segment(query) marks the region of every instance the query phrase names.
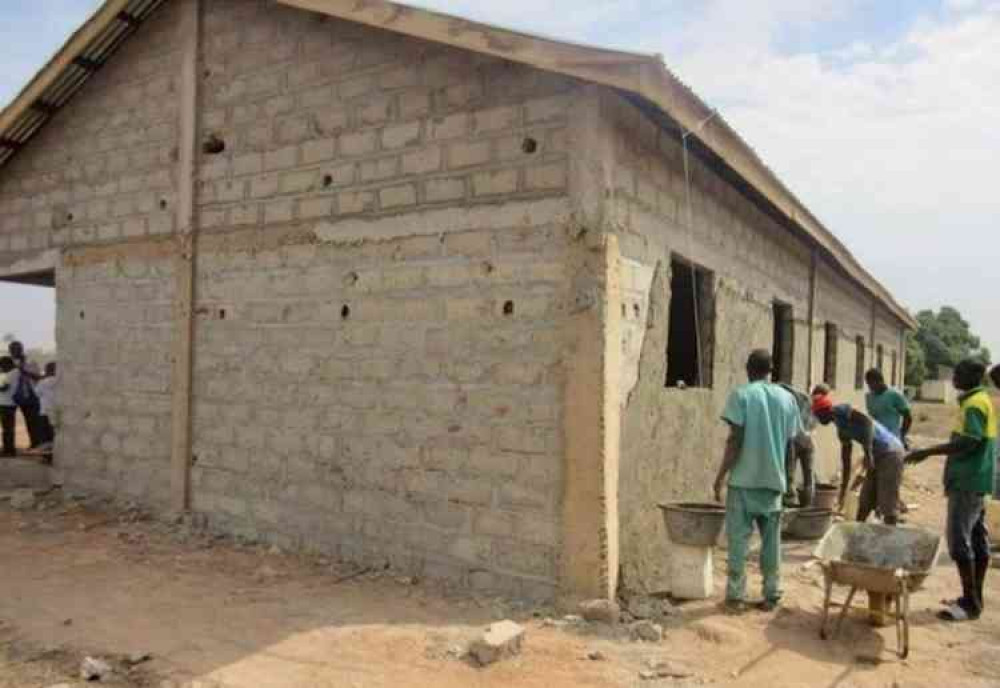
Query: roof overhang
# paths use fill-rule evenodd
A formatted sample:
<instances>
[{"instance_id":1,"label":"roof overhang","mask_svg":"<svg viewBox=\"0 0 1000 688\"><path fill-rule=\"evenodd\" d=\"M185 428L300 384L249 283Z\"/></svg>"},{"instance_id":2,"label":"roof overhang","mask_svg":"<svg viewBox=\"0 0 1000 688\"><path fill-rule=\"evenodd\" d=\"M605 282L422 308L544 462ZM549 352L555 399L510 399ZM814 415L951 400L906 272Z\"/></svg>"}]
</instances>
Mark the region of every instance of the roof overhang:
<instances>
[{"instance_id":1,"label":"roof overhang","mask_svg":"<svg viewBox=\"0 0 1000 688\"><path fill-rule=\"evenodd\" d=\"M592 47L536 36L383 0L273 0L279 4L334 17L547 70L617 89L668 117L723 165L765 201L771 209L831 260L845 274L882 303L887 310L909 328L916 329L916 321L825 226L798 199L761 160L750 146L688 87L667 69L661 57ZM0 166L5 162L61 107L79 90L93 71L84 67L101 65L138 25L165 0L107 0L0 115Z\"/></svg>"}]
</instances>

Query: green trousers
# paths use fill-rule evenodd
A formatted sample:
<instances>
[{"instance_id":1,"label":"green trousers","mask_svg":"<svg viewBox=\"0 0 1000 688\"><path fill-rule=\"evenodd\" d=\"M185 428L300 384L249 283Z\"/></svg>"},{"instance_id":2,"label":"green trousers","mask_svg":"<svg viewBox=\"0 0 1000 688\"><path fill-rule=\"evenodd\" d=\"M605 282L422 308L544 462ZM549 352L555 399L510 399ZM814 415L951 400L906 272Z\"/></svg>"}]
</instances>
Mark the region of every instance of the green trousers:
<instances>
[{"instance_id":1,"label":"green trousers","mask_svg":"<svg viewBox=\"0 0 1000 688\"><path fill-rule=\"evenodd\" d=\"M746 562L750 540L755 524L761 535L760 567L763 577L763 595L765 600L777 602L781 597L780 569L781 559L781 493L763 489L748 489L729 486L727 496L725 524L728 538L728 577L726 595L727 600L744 601L746 593Z\"/></svg>"}]
</instances>

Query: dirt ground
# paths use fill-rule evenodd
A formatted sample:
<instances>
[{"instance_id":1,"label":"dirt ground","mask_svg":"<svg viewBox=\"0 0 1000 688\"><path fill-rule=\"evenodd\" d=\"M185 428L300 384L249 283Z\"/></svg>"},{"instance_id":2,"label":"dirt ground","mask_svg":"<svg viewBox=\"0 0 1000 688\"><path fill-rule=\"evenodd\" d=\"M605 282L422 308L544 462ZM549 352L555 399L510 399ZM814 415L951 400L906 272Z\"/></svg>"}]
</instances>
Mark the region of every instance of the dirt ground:
<instances>
[{"instance_id":1,"label":"dirt ground","mask_svg":"<svg viewBox=\"0 0 1000 688\"><path fill-rule=\"evenodd\" d=\"M1000 686L1000 602L976 623L948 625L934 619L940 598L957 594L957 577L947 560L913 598L911 655L903 662L894 654L895 630L871 628L861 608L851 616L840 639L822 642L817 635L822 597L820 573L804 567L812 547L807 543L785 543L785 608L774 614L721 615L715 601L681 604L656 601L665 639L659 643L632 642L627 628L564 621L554 609L529 607L486 597L472 597L386 571L358 573L348 565L210 537L187 525L150 521L140 512L70 498L55 492L27 511L14 510L8 500L0 503L0 688L43 688L65 682L78 685L80 661L87 655L108 659L116 671L102 683L121 688L249 688L508 687L757 686L769 688L907 688ZM523 654L483 670L464 657L467 645L489 622L512 618L528 628ZM943 519L939 464L933 460L907 473L904 500L919 505L909 522L939 530ZM658 660L669 660L690 677L647 680L640 675ZM721 596L725 565L723 552L716 552L716 588ZM988 581L988 600L1000 600L1000 574ZM914 433L933 428L930 419Z\"/></svg>"}]
</instances>

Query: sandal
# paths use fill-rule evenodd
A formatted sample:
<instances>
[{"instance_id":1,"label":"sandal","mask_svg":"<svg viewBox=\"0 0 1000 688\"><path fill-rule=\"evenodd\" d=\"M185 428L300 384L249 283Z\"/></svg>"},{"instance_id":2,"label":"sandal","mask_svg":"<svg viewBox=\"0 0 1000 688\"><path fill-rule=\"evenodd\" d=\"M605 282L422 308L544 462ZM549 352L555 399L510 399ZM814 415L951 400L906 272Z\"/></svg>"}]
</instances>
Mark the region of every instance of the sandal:
<instances>
[{"instance_id":1,"label":"sandal","mask_svg":"<svg viewBox=\"0 0 1000 688\"><path fill-rule=\"evenodd\" d=\"M978 620L979 616L971 614L959 604L956 603L938 612L937 617L938 619L949 622L961 622Z\"/></svg>"}]
</instances>

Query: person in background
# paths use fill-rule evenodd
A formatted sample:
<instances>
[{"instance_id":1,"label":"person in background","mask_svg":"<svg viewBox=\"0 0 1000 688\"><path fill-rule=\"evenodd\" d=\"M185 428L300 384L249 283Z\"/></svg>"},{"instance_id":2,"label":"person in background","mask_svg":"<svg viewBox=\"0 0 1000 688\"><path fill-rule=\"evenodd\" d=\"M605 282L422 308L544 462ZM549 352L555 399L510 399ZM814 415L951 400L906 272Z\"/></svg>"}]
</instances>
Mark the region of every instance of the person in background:
<instances>
[{"instance_id":1,"label":"person in background","mask_svg":"<svg viewBox=\"0 0 1000 688\"><path fill-rule=\"evenodd\" d=\"M780 383L780 386L793 396L798 407L803 431L794 439L786 466L787 489L784 499L785 507L791 507L797 504L802 507L808 507L812 504L815 494L815 474L814 469L815 445L812 435L815 424L815 419L811 410L811 398L789 384ZM796 496L795 485L795 473L797 463L801 468L803 479L803 486L800 499Z\"/></svg>"},{"instance_id":2,"label":"person in background","mask_svg":"<svg viewBox=\"0 0 1000 688\"><path fill-rule=\"evenodd\" d=\"M917 464L932 456L947 456L944 473L944 486L947 499L947 517L946 532L950 554L957 567L962 587L962 596L938 613L939 618L950 621L978 620L983 610L985 577L990 564L990 542L985 520L986 496L995 490L995 481L998 417L988 390L983 386L986 369L981 362L966 359L959 363L953 373L953 384L960 393L959 400L960 409L954 430L948 443L911 452L906 459L907 464Z\"/></svg>"},{"instance_id":3,"label":"person in background","mask_svg":"<svg viewBox=\"0 0 1000 688\"><path fill-rule=\"evenodd\" d=\"M771 354L765 350L755 350L750 354L746 367L749 383L741 386L731 392L722 415L730 430L723 461L713 486L715 499L720 502L727 477L726 518L729 563L725 605L727 612L738 613L746 608L746 559L754 526L761 532L760 566L763 576L763 600L758 607L764 611L773 611L781 602L780 562L782 498L787 488L786 472L787 458L793 439L802 432L800 413L793 397L780 387L768 381L773 367Z\"/></svg>"},{"instance_id":4,"label":"person in background","mask_svg":"<svg viewBox=\"0 0 1000 688\"><path fill-rule=\"evenodd\" d=\"M2 428L2 450L0 450L0 457L16 457L15 435L17 406L13 399L14 388L17 383L18 372L12 359L8 356L1 356L0 361L0 428Z\"/></svg>"},{"instance_id":5,"label":"person in background","mask_svg":"<svg viewBox=\"0 0 1000 688\"><path fill-rule=\"evenodd\" d=\"M40 402L39 415L39 434L40 443L36 451L47 457L51 457L55 438L56 394L56 380L57 365L54 361L46 364L44 377L36 385L36 391Z\"/></svg>"},{"instance_id":6,"label":"person in background","mask_svg":"<svg viewBox=\"0 0 1000 688\"><path fill-rule=\"evenodd\" d=\"M1000 389L1000 365L996 365L990 371L989 375L995 388ZM995 470L995 476L993 498L996 500L1000 501L1000 470ZM1000 441L998 441L998 460L1000 460Z\"/></svg>"},{"instance_id":7,"label":"person in background","mask_svg":"<svg viewBox=\"0 0 1000 688\"><path fill-rule=\"evenodd\" d=\"M908 436L913 420L910 404L903 393L898 390L887 385L881 370L874 368L866 373L865 378L869 391L866 395L866 406L868 415L900 439L905 448L909 447Z\"/></svg>"},{"instance_id":8,"label":"person in background","mask_svg":"<svg viewBox=\"0 0 1000 688\"><path fill-rule=\"evenodd\" d=\"M900 440L879 423L847 404L835 405L831 395L814 396L813 413L822 425L836 424L842 447L842 473L839 499L841 509L844 504L848 487L851 481L853 442L860 444L864 453L863 470L857 480L864 480L856 520L863 523L877 506L885 524L894 525L898 522L899 494L901 485L905 450Z\"/></svg>"},{"instance_id":9,"label":"person in background","mask_svg":"<svg viewBox=\"0 0 1000 688\"><path fill-rule=\"evenodd\" d=\"M39 430L39 401L34 389L34 382L42 377L37 364L27 359L22 342L12 341L8 347L9 355L19 373L18 378L18 385L13 392L15 403L21 411L29 437L31 449L37 448L41 442Z\"/></svg>"}]
</instances>

